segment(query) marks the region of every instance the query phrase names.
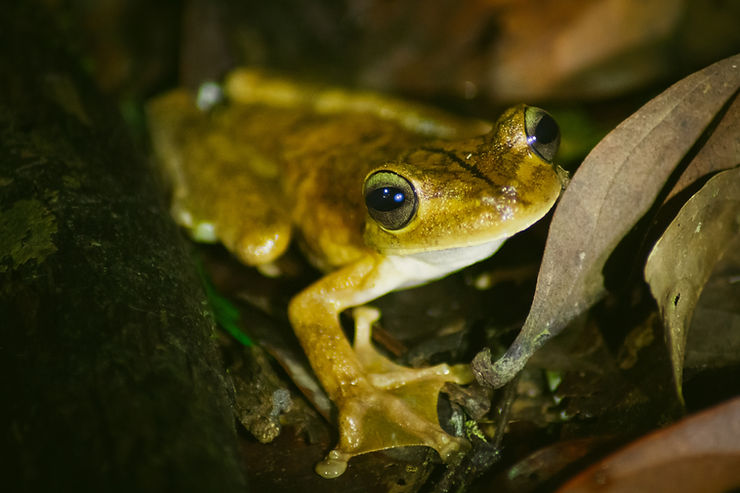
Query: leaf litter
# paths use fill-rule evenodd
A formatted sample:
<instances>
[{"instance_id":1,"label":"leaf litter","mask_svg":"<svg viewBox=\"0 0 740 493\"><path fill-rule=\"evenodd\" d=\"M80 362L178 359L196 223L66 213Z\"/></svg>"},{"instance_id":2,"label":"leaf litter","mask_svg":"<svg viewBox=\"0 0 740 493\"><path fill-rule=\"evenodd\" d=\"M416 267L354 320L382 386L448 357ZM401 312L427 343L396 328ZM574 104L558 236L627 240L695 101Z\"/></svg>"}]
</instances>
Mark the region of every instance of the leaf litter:
<instances>
[{"instance_id":1,"label":"leaf litter","mask_svg":"<svg viewBox=\"0 0 740 493\"><path fill-rule=\"evenodd\" d=\"M568 323L603 297L606 292L603 273L607 260L622 240L655 204L669 180L708 127L736 93L740 84L740 54L712 65L683 79L646 104L603 139L586 158L563 195L553 216L533 302L528 316L519 334L504 355L491 364L491 350L483 349L473 361L474 374L482 384L497 388L511 380L524 366L533 353L548 340L562 331Z\"/></svg>"}]
</instances>

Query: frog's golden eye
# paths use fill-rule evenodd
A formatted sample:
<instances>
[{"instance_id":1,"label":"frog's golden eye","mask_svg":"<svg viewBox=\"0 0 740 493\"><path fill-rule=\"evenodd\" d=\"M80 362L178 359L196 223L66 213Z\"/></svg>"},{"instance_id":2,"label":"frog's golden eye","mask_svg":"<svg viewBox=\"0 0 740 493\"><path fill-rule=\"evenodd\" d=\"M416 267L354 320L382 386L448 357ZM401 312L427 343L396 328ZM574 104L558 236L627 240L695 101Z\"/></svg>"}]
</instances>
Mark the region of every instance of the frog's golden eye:
<instances>
[{"instance_id":1,"label":"frog's golden eye","mask_svg":"<svg viewBox=\"0 0 740 493\"><path fill-rule=\"evenodd\" d=\"M540 157L551 164L558 149L560 141L560 133L559 128L552 116L542 109L535 107L527 107L525 111L525 129L527 136L527 141L531 149Z\"/></svg>"},{"instance_id":2,"label":"frog's golden eye","mask_svg":"<svg viewBox=\"0 0 740 493\"><path fill-rule=\"evenodd\" d=\"M365 202L370 216L386 230L397 230L403 228L414 216L417 209L418 199L413 186L407 179L396 173L389 171L378 171L369 176L365 181L364 190Z\"/></svg>"}]
</instances>

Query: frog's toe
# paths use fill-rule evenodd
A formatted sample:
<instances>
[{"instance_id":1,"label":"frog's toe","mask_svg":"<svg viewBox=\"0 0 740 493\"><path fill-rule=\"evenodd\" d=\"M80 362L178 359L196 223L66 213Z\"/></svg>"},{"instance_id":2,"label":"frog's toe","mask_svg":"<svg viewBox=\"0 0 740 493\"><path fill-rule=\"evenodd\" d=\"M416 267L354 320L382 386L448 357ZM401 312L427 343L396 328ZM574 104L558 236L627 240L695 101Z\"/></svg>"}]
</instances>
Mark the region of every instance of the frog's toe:
<instances>
[{"instance_id":1,"label":"frog's toe","mask_svg":"<svg viewBox=\"0 0 740 493\"><path fill-rule=\"evenodd\" d=\"M440 388L447 382L462 384L470 383L474 378L468 364L453 365L441 364L432 367L416 368L409 368L395 363L380 353L371 343L371 326L380 317L377 309L366 306L355 308L353 313L355 321L355 338L354 347L355 353L363 368L369 381L377 388L386 389L398 388L407 385L412 382L429 380L437 382Z\"/></svg>"},{"instance_id":2,"label":"frog's toe","mask_svg":"<svg viewBox=\"0 0 740 493\"><path fill-rule=\"evenodd\" d=\"M430 367L418 368L409 368L400 366L396 369L389 371L367 373L367 378L376 388L389 389L405 386L412 382L430 379L438 383L442 387L446 382L450 382L460 384L467 384L473 381L473 376L468 364L464 364L452 365L442 364Z\"/></svg>"}]
</instances>

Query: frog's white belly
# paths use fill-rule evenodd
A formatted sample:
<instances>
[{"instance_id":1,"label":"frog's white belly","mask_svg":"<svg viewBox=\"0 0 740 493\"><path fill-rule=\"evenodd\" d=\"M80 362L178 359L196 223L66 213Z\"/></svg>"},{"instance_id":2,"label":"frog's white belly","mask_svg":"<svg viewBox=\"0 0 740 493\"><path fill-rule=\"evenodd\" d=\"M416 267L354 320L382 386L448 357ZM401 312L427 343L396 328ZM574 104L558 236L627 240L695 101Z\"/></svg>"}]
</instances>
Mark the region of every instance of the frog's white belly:
<instances>
[{"instance_id":1,"label":"frog's white belly","mask_svg":"<svg viewBox=\"0 0 740 493\"><path fill-rule=\"evenodd\" d=\"M394 288L398 290L416 286L438 279L489 257L495 253L507 238L502 238L478 245L424 252L407 255L389 255L387 258L403 280Z\"/></svg>"}]
</instances>

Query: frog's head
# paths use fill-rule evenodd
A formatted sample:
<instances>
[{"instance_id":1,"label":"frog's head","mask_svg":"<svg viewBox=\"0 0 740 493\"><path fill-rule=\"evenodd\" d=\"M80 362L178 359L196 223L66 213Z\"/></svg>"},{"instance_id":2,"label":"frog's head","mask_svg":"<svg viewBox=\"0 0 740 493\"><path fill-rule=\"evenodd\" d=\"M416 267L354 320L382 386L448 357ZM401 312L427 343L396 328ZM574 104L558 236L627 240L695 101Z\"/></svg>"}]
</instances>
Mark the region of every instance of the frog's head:
<instances>
[{"instance_id":1,"label":"frog's head","mask_svg":"<svg viewBox=\"0 0 740 493\"><path fill-rule=\"evenodd\" d=\"M519 105L505 111L488 134L468 140L430 142L370 172L364 181L364 197L368 212L365 229L365 240L368 245L386 254L403 255L498 243L525 229L545 215L554 204L562 188L561 176L565 176L552 161L561 139L557 125L549 114L538 108Z\"/></svg>"}]
</instances>

